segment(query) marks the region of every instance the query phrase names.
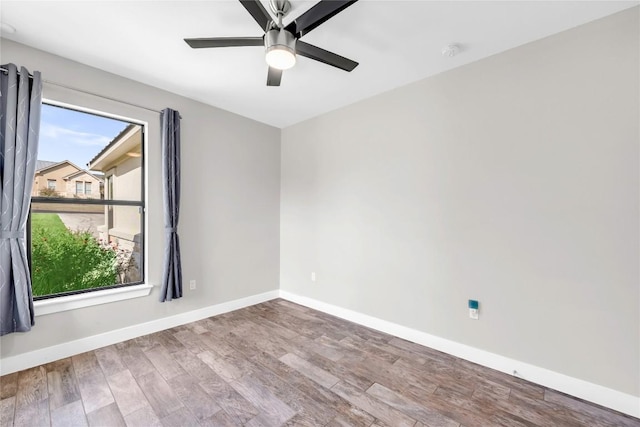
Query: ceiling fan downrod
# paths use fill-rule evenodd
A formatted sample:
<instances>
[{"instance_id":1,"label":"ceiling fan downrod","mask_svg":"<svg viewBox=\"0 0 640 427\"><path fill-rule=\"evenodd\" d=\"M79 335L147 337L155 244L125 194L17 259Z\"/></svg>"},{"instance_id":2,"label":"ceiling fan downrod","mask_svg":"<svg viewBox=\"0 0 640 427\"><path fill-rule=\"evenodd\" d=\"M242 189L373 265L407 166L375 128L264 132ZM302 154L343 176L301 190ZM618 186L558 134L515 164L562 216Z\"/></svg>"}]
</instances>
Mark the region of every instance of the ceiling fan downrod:
<instances>
[{"instance_id":1,"label":"ceiling fan downrod","mask_svg":"<svg viewBox=\"0 0 640 427\"><path fill-rule=\"evenodd\" d=\"M291 7L289 0L269 0L269 5L271 10L276 16L278 21L276 24L280 29L283 28L282 22L282 18L288 13Z\"/></svg>"}]
</instances>

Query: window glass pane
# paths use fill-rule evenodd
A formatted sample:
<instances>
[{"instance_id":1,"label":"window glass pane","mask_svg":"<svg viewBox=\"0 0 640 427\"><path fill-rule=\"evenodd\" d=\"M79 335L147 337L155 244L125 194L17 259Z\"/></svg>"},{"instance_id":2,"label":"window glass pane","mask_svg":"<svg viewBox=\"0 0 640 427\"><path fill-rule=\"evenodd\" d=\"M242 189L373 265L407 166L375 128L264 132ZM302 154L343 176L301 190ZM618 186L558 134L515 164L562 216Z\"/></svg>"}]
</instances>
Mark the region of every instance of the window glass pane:
<instances>
[{"instance_id":1,"label":"window glass pane","mask_svg":"<svg viewBox=\"0 0 640 427\"><path fill-rule=\"evenodd\" d=\"M142 152L143 130L142 126L43 103L42 112L38 158L34 183L33 196L71 198L78 197L96 199L104 198L105 174L109 173L113 178L112 200L142 201ZM57 180L58 184L54 192L49 183Z\"/></svg>"},{"instance_id":2,"label":"window glass pane","mask_svg":"<svg viewBox=\"0 0 640 427\"><path fill-rule=\"evenodd\" d=\"M117 285L137 283L142 280L142 252L141 217L140 208L136 206L116 206L42 203L32 205L31 222L31 266L33 293L35 297Z\"/></svg>"},{"instance_id":3,"label":"window glass pane","mask_svg":"<svg viewBox=\"0 0 640 427\"><path fill-rule=\"evenodd\" d=\"M99 153L90 160L88 164L90 171L103 177L102 186L108 185L108 191L103 191L103 197L112 200L138 201L142 199L142 140L143 135L141 126L131 124ZM105 182L107 175L109 179Z\"/></svg>"},{"instance_id":4,"label":"window glass pane","mask_svg":"<svg viewBox=\"0 0 640 427\"><path fill-rule=\"evenodd\" d=\"M143 279L143 217L141 208L144 204L143 179L143 126L57 106L43 104L38 157L34 179L33 199L31 204L29 236L31 248L30 257L33 291L34 298L43 298L69 293L89 291L109 287L141 283ZM107 200L113 200L115 205L102 204ZM122 202L134 203L134 206L122 206Z\"/></svg>"},{"instance_id":5,"label":"window glass pane","mask_svg":"<svg viewBox=\"0 0 640 427\"><path fill-rule=\"evenodd\" d=\"M141 200L142 176L141 158L132 158L127 158L115 168L109 170L110 178L104 185L108 185L108 191L104 191L104 198L111 200L116 200L137 201Z\"/></svg>"},{"instance_id":6,"label":"window glass pane","mask_svg":"<svg viewBox=\"0 0 640 427\"><path fill-rule=\"evenodd\" d=\"M102 226L98 228L99 234L98 238L102 245L108 245L116 251L118 255L119 269L121 283L128 283L140 281L142 264L141 260L142 248L142 208L135 206L104 206L104 222Z\"/></svg>"}]
</instances>

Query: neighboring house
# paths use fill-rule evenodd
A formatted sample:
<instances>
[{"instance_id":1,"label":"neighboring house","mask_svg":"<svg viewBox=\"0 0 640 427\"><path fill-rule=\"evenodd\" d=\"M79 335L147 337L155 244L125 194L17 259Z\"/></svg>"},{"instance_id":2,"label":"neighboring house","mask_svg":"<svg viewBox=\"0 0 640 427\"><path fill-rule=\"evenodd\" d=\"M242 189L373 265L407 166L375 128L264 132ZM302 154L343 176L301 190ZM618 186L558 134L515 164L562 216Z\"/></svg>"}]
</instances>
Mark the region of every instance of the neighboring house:
<instances>
[{"instance_id":1,"label":"neighboring house","mask_svg":"<svg viewBox=\"0 0 640 427\"><path fill-rule=\"evenodd\" d=\"M58 162L38 160L36 166L32 196L52 196L68 198L101 198L101 189L103 181L101 178L67 160Z\"/></svg>"},{"instance_id":2,"label":"neighboring house","mask_svg":"<svg viewBox=\"0 0 640 427\"><path fill-rule=\"evenodd\" d=\"M140 200L142 188L142 160L141 156L142 142L142 126L132 124L128 126L117 136L88 163L88 168L93 172L101 172L104 177L104 199L109 200ZM140 264L141 213L137 207L127 206L105 206L105 221L103 225L98 227L99 236L104 242L108 242L133 258L133 263L127 271L125 281L136 281L140 276L137 268Z\"/></svg>"}]
</instances>

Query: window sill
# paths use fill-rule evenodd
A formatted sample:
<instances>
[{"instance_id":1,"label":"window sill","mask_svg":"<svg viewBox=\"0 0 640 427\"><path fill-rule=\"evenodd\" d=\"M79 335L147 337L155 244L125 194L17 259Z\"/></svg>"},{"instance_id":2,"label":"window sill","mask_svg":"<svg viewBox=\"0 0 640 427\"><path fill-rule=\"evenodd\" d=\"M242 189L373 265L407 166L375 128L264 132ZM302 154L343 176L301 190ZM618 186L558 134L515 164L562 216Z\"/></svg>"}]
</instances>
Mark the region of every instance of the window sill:
<instances>
[{"instance_id":1,"label":"window sill","mask_svg":"<svg viewBox=\"0 0 640 427\"><path fill-rule=\"evenodd\" d=\"M154 285L146 284L103 290L80 294L65 296L43 300L34 301L34 305L35 317L39 316L102 304L129 299L141 297L149 295Z\"/></svg>"}]
</instances>

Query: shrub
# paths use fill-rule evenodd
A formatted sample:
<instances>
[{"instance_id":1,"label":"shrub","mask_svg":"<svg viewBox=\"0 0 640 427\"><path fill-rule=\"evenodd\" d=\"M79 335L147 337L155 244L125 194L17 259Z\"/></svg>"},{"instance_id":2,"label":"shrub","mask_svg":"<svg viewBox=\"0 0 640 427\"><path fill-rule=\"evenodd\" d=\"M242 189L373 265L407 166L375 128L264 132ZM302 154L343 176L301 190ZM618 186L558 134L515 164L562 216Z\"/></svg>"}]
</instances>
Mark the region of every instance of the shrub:
<instances>
[{"instance_id":1,"label":"shrub","mask_svg":"<svg viewBox=\"0 0 640 427\"><path fill-rule=\"evenodd\" d=\"M39 190L39 195L43 197L60 197L59 193L55 190L50 188L44 188Z\"/></svg>"},{"instance_id":2,"label":"shrub","mask_svg":"<svg viewBox=\"0 0 640 427\"><path fill-rule=\"evenodd\" d=\"M92 235L86 231L69 232L56 214L37 214L40 215L52 215L56 218L47 217L45 221L32 221L32 287L34 296L40 296L72 291L114 285L117 280L116 255L114 251L103 249Z\"/></svg>"},{"instance_id":3,"label":"shrub","mask_svg":"<svg viewBox=\"0 0 640 427\"><path fill-rule=\"evenodd\" d=\"M118 244L114 242L109 242L100 238L99 244L102 249L112 251L115 256L115 267L117 274L118 284L124 284L129 278L130 280L129 274L137 269L137 267L132 251L118 246Z\"/></svg>"}]
</instances>

